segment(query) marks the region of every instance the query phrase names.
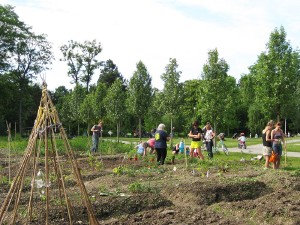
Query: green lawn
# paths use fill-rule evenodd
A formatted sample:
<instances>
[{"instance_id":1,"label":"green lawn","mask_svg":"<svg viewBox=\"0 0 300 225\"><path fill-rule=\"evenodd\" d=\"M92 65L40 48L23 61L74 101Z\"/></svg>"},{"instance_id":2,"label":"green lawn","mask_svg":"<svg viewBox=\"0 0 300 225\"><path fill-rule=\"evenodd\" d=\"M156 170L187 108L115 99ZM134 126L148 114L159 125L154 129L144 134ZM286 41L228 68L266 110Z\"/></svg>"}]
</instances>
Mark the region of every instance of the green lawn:
<instances>
[{"instance_id":1,"label":"green lawn","mask_svg":"<svg viewBox=\"0 0 300 225\"><path fill-rule=\"evenodd\" d=\"M102 147L110 150L102 153L105 154L126 153L124 152L135 154L134 145L139 142L139 138L120 138L120 141L127 141L131 143L130 145L124 144L118 145L114 142L106 141L103 142ZM215 154L214 160L216 164L230 163L234 161L238 162L242 157L249 161L255 156L251 154L244 154L231 152L229 156L224 155L224 153ZM90 148L91 141L91 137L78 137L73 139L70 139L70 143L73 149L77 152L88 152ZM18 139L11 142L11 153L23 154L27 146L28 142L28 138L16 138ZM300 162L299 158L287 157L286 162L284 157L282 157L282 168L289 170L299 170L300 166ZM287 146L287 152L300 152L300 137L288 138L288 140L299 140L299 142L293 143L289 143ZM7 137L2 136L0 139L0 149L7 149L9 148ZM226 138L225 142L228 147L237 147L237 139ZM254 138L246 140L248 146L257 144L261 144L261 138ZM62 152L64 148L61 142L61 140L57 140L57 144L59 148ZM185 159L185 156L183 154L179 154L175 159ZM184 139L186 145L190 145L191 139L188 138ZM174 138L172 143L179 143L181 139L179 138ZM259 161L256 160L259 165L263 166L263 160ZM104 139L115 140L117 139L115 137L109 138L105 137ZM204 156L207 158L207 152L203 151ZM168 155L168 159L172 155L169 150ZM144 138L143 141L147 141L147 138Z\"/></svg>"}]
</instances>

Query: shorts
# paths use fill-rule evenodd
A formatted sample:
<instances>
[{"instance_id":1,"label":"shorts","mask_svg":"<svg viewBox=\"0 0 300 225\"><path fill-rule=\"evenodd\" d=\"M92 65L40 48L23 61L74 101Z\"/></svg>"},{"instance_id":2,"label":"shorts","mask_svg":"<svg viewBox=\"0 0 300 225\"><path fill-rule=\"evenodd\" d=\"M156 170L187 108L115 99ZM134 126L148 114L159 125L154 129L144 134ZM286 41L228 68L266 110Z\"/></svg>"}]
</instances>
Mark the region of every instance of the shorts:
<instances>
[{"instance_id":1,"label":"shorts","mask_svg":"<svg viewBox=\"0 0 300 225\"><path fill-rule=\"evenodd\" d=\"M201 148L201 141L191 141L191 143L190 148L193 149L197 148Z\"/></svg>"},{"instance_id":2,"label":"shorts","mask_svg":"<svg viewBox=\"0 0 300 225\"><path fill-rule=\"evenodd\" d=\"M272 148L267 146L263 146L262 151L263 149L263 155L266 156L270 156L272 152Z\"/></svg>"},{"instance_id":3,"label":"shorts","mask_svg":"<svg viewBox=\"0 0 300 225\"><path fill-rule=\"evenodd\" d=\"M275 144L274 143L273 148L274 153L279 155L280 157L282 154L282 145L281 144L277 145L279 144Z\"/></svg>"}]
</instances>

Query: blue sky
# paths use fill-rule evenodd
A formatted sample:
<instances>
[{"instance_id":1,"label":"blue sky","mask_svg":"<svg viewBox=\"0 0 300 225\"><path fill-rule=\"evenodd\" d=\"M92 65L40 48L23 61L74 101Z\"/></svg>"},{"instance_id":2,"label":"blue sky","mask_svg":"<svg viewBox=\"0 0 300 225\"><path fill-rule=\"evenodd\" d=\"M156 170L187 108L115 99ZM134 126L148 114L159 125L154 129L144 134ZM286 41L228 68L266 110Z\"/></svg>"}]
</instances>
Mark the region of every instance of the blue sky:
<instances>
[{"instance_id":1,"label":"blue sky","mask_svg":"<svg viewBox=\"0 0 300 225\"><path fill-rule=\"evenodd\" d=\"M217 48L220 58L224 59L230 65L229 75L233 76L238 80L242 74L248 74L248 67L255 63L259 54L263 51L271 33L274 29L283 26L293 49L297 49L300 44L300 18L298 11L300 7L300 1L290 0L285 1L271 0L125 0L0 0L0 4L9 4L15 7L15 11L26 24L32 27L36 34L44 33L48 35L48 39L53 45L56 60L53 64L52 70L45 73L49 89L53 90L61 85L72 88L65 63L58 61L62 57L59 47L71 40L82 41L95 39L102 44L103 49L98 59L104 61L112 59L124 77L129 79L136 69L136 64L140 60L145 64L152 78L154 87L163 88L163 84L160 77L169 61L169 58L176 58L179 66L178 70L182 72L181 81L199 78L207 59L208 51ZM94 75L93 84L99 77Z\"/></svg>"}]
</instances>

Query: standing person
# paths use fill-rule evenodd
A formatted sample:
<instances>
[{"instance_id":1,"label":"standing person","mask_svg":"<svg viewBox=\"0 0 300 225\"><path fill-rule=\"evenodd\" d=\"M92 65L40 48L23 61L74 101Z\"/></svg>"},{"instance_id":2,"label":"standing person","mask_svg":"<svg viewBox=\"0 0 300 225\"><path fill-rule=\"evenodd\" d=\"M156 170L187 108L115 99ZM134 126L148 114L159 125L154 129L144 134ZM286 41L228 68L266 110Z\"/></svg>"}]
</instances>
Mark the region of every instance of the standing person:
<instances>
[{"instance_id":1,"label":"standing person","mask_svg":"<svg viewBox=\"0 0 300 225\"><path fill-rule=\"evenodd\" d=\"M265 169L270 168L269 163L269 159L271 155L272 151L272 143L271 132L274 126L274 121L272 120L270 120L267 124L265 128L262 132L263 149L263 155L265 159Z\"/></svg>"},{"instance_id":2,"label":"standing person","mask_svg":"<svg viewBox=\"0 0 300 225\"><path fill-rule=\"evenodd\" d=\"M282 153L282 142L284 142L284 134L281 128L281 123L279 122L277 122L275 126L275 130L274 128L271 133L271 137L273 140L273 145L272 145L274 153L276 154L276 157L274 163L274 169L279 169L280 164L280 160Z\"/></svg>"},{"instance_id":3,"label":"standing person","mask_svg":"<svg viewBox=\"0 0 300 225\"><path fill-rule=\"evenodd\" d=\"M92 152L96 152L98 149L99 138L103 130L103 122L100 120L98 124L99 125L94 125L91 129L92 133L93 131L92 137L92 141L93 145L91 150Z\"/></svg>"},{"instance_id":4,"label":"standing person","mask_svg":"<svg viewBox=\"0 0 300 225\"><path fill-rule=\"evenodd\" d=\"M208 153L208 157L211 159L213 158L213 154L212 150L213 144L213 139L215 136L214 132L213 132L210 124L207 124L206 127L206 133L204 135L205 140L206 144L206 148Z\"/></svg>"},{"instance_id":5,"label":"standing person","mask_svg":"<svg viewBox=\"0 0 300 225\"><path fill-rule=\"evenodd\" d=\"M167 133L164 129L165 129L165 125L163 124L159 124L156 131L155 136L155 148L157 155L157 161L158 165L163 165L166 157L167 155L167 141L171 140L170 139L169 135Z\"/></svg>"},{"instance_id":6,"label":"standing person","mask_svg":"<svg viewBox=\"0 0 300 225\"><path fill-rule=\"evenodd\" d=\"M193 126L188 135L192 139L190 147L190 156L191 158L194 157L194 150L197 149L198 157L200 157L203 161L204 159L204 157L201 152L201 137L202 131L199 127L198 121L194 121L193 124Z\"/></svg>"}]
</instances>

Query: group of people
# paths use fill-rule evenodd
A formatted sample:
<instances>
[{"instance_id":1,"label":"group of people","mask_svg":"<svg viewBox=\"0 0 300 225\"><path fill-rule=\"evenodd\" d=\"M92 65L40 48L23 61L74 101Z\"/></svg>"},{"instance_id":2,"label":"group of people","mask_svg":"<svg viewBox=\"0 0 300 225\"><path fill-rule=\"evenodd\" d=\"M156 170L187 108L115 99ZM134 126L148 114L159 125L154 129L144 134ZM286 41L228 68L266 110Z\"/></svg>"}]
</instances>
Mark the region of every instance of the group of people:
<instances>
[{"instance_id":1,"label":"group of people","mask_svg":"<svg viewBox=\"0 0 300 225\"><path fill-rule=\"evenodd\" d=\"M213 139L215 135L209 122L208 121L206 125L202 130L199 126L198 121L194 121L192 125L193 125L190 131L189 130L188 137L192 138L190 147L185 147L182 139L179 144L175 144L172 150L172 163L174 163L175 155L179 153L184 153L184 150L190 154L190 157L194 157L196 156L203 160L205 159L201 151L202 139L204 139L206 144L206 148L208 153L208 158L213 158L213 153L212 149L213 145ZM167 154L167 142L171 138L165 130L165 124L159 124L154 135L154 138L149 139L147 142L140 142L136 147L137 153L143 156L147 155L147 148L150 147L152 153L156 152L157 156L157 164L163 165L165 161Z\"/></svg>"},{"instance_id":2,"label":"group of people","mask_svg":"<svg viewBox=\"0 0 300 225\"><path fill-rule=\"evenodd\" d=\"M281 128L281 124L279 121L275 124L273 120L270 120L262 132L263 150L263 155L265 159L265 168L270 168L270 158L273 152L275 155L275 159L273 163L273 168L278 169L280 165L280 160L282 153L282 143L284 143L284 134ZM207 122L206 126L202 130L199 126L198 121L194 121L188 135L192 139L191 142L190 147L186 147L186 152L190 151L189 152L191 158L196 156L203 160L205 159L201 151L202 139L205 143L209 159L213 158L213 139L215 135L209 122ZM163 165L165 161L167 154L167 141L169 141L171 137L165 130L165 124L159 124L157 128L154 133L153 132L154 137L145 142L140 142L136 147L137 153L143 156L147 155L147 149L150 149L148 153L152 154L156 151L157 159L157 164ZM99 137L101 136L103 129L103 122L99 120L99 123L91 128L91 130L93 133L92 137L93 145L91 149L92 152L96 152L98 148ZM173 147L172 152L172 163L174 163L175 157L176 154L184 152L184 143L182 139L180 142ZM246 139L243 133L239 139L239 140L245 143Z\"/></svg>"},{"instance_id":3,"label":"group of people","mask_svg":"<svg viewBox=\"0 0 300 225\"><path fill-rule=\"evenodd\" d=\"M274 155L275 153L275 158L273 162L273 169L279 169L281 156L282 154L282 143L285 143L285 139L284 136L285 136L281 128L281 124L282 123L278 122L275 124L273 120L270 120L262 132L263 150L263 155L265 159L265 169L270 168L270 158L272 154L272 150Z\"/></svg>"}]
</instances>

